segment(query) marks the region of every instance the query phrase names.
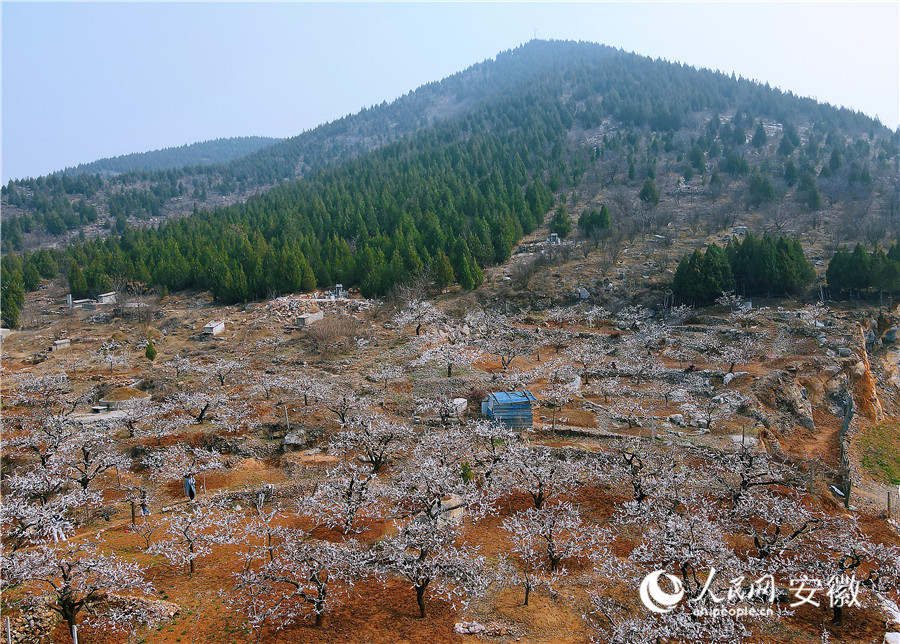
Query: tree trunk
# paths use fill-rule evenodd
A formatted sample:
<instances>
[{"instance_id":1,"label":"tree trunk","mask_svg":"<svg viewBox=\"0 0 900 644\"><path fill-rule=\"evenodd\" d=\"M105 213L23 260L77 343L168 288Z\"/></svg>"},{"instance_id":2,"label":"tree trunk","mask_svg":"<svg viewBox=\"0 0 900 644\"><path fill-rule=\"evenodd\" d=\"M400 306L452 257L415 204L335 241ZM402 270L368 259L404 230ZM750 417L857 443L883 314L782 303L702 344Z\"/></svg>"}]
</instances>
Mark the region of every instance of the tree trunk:
<instances>
[{"instance_id":1,"label":"tree trunk","mask_svg":"<svg viewBox=\"0 0 900 644\"><path fill-rule=\"evenodd\" d=\"M835 605L833 608L833 619L830 621L834 624L838 624L839 625L843 624L843 607L839 605Z\"/></svg>"},{"instance_id":2,"label":"tree trunk","mask_svg":"<svg viewBox=\"0 0 900 644\"><path fill-rule=\"evenodd\" d=\"M321 627L324 623L325 604L327 595L327 589L324 584L319 584L318 589L318 596L315 603L315 613L316 611L315 624L316 627Z\"/></svg>"},{"instance_id":3,"label":"tree trunk","mask_svg":"<svg viewBox=\"0 0 900 644\"><path fill-rule=\"evenodd\" d=\"M68 628L70 635L73 631L73 629L77 624L76 620L77 616L77 609L71 602L65 601L67 602L61 602L60 610L60 614L67 623L69 628Z\"/></svg>"},{"instance_id":4,"label":"tree trunk","mask_svg":"<svg viewBox=\"0 0 900 644\"><path fill-rule=\"evenodd\" d=\"M452 375L452 363L448 363L447 368L447 376L449 379Z\"/></svg>"},{"instance_id":5,"label":"tree trunk","mask_svg":"<svg viewBox=\"0 0 900 644\"><path fill-rule=\"evenodd\" d=\"M528 606L529 604L529 597L531 588L530 584L526 584L525 589L524 606Z\"/></svg>"},{"instance_id":6,"label":"tree trunk","mask_svg":"<svg viewBox=\"0 0 900 644\"><path fill-rule=\"evenodd\" d=\"M416 591L417 603L419 608L420 614L420 618L426 618L425 591L428 584L428 580L427 580L420 585L415 586Z\"/></svg>"}]
</instances>

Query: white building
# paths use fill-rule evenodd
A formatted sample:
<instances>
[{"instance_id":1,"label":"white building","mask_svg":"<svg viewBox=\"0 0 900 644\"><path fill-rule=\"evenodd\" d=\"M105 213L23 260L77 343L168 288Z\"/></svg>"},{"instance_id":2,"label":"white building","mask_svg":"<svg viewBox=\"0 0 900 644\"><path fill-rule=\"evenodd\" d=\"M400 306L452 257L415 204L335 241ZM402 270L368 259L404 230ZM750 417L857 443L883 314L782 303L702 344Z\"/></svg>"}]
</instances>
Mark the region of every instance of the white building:
<instances>
[{"instance_id":1,"label":"white building","mask_svg":"<svg viewBox=\"0 0 900 644\"><path fill-rule=\"evenodd\" d=\"M223 332L225 328L225 321L212 321L203 326L203 335L209 335L214 336L219 334Z\"/></svg>"}]
</instances>

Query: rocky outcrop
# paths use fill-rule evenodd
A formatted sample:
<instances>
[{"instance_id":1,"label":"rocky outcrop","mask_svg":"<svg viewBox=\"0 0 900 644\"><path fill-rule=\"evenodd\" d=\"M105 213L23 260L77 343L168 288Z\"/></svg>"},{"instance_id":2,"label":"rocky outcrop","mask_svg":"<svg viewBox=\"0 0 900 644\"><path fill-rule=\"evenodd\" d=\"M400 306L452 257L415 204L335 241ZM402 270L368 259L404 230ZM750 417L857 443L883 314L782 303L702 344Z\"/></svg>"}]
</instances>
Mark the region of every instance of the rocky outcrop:
<instances>
[{"instance_id":1,"label":"rocky outcrop","mask_svg":"<svg viewBox=\"0 0 900 644\"><path fill-rule=\"evenodd\" d=\"M859 362L853 365L850 370L857 413L864 416L874 422L880 422L884 420L884 412L877 391L876 380L872 372L866 347L865 330L860 326L860 346L858 352L860 358Z\"/></svg>"},{"instance_id":2,"label":"rocky outcrop","mask_svg":"<svg viewBox=\"0 0 900 644\"><path fill-rule=\"evenodd\" d=\"M769 417L753 406L748 407L746 413L769 428L775 423L784 431L798 424L810 430L815 429L812 413L812 405L806 390L797 380L796 369L787 371L776 371L754 383L753 390L759 400L764 404L780 413Z\"/></svg>"},{"instance_id":3,"label":"rocky outcrop","mask_svg":"<svg viewBox=\"0 0 900 644\"><path fill-rule=\"evenodd\" d=\"M780 400L796 418L798 423L808 430L815 429L813 418L812 405L807 392L806 388L795 382L786 383L781 393Z\"/></svg>"}]
</instances>

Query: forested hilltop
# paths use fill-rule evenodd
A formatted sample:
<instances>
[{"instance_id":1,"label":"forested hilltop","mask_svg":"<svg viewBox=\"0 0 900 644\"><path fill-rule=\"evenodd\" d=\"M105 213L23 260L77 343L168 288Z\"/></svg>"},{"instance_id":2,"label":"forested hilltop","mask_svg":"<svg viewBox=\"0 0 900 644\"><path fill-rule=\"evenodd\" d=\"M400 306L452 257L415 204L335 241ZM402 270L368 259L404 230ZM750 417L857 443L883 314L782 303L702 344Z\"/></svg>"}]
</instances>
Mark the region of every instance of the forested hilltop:
<instances>
[{"instance_id":1,"label":"forested hilltop","mask_svg":"<svg viewBox=\"0 0 900 644\"><path fill-rule=\"evenodd\" d=\"M546 214L556 208L551 227L565 237L582 209L589 215L577 229L584 238L611 245L651 233L670 241L676 222L712 232L730 227L738 215L752 217L761 231L824 230L835 251L844 240L877 244L898 234L898 134L865 115L819 103L734 76L651 59L588 43L534 41L440 82L429 84L391 104L363 111L225 164L158 173L127 173L108 180L95 175L59 176L12 183L4 188L4 206L12 202L26 213L4 223L4 250L15 250L29 231L42 226L59 231L58 210L71 211L62 229L98 219L101 208L89 201L104 193L115 233L102 240L83 237L64 249L5 256L5 270L31 274L25 286L35 286L35 276L66 275L79 295L108 290L113 283L131 283L134 288L209 289L221 302L236 302L343 282L374 296L423 273L442 287L454 282L469 290L481 283L483 266L506 261L518 239L544 223ZM163 212L168 201L192 197L193 215L148 227L139 227L140 218ZM229 207L202 210L206 193L240 194L277 183L284 184ZM602 200L608 225L597 229L589 223Z\"/></svg>"},{"instance_id":2,"label":"forested hilltop","mask_svg":"<svg viewBox=\"0 0 900 644\"><path fill-rule=\"evenodd\" d=\"M87 172L62 173L10 182L1 188L5 228L2 243L3 251L32 249L82 237L106 236L111 229L121 231L127 223L146 226L156 224L164 217L191 213L194 208L209 209L243 200L278 183L302 177L314 168L348 160L440 121L460 114L492 96L500 96L531 72L524 65L510 65L499 57L497 61L485 61L440 81L427 84L390 103L384 103L341 118L226 163L155 171L135 169L109 178Z\"/></svg>"},{"instance_id":3,"label":"forested hilltop","mask_svg":"<svg viewBox=\"0 0 900 644\"><path fill-rule=\"evenodd\" d=\"M98 174L105 177L130 172L172 170L188 167L225 163L252 153L264 147L275 144L282 139L256 136L241 137L222 138L140 153L133 153L82 164L63 170L65 174L73 176L84 174Z\"/></svg>"}]
</instances>

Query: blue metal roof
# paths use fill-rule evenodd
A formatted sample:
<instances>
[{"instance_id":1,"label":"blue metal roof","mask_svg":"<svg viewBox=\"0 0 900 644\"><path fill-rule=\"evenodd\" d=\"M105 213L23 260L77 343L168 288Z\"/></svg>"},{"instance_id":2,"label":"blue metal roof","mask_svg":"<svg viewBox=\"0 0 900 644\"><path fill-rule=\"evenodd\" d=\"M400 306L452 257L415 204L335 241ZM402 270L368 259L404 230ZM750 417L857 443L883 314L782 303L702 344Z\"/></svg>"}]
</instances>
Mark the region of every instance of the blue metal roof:
<instances>
[{"instance_id":1,"label":"blue metal roof","mask_svg":"<svg viewBox=\"0 0 900 644\"><path fill-rule=\"evenodd\" d=\"M505 404L528 403L537 401L530 391L511 391L509 392L493 392L489 395L498 403Z\"/></svg>"}]
</instances>

